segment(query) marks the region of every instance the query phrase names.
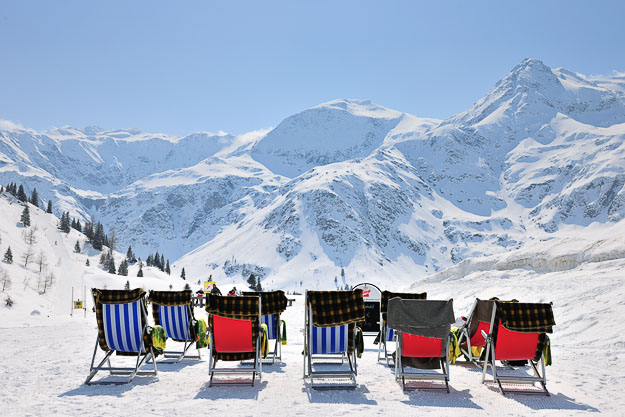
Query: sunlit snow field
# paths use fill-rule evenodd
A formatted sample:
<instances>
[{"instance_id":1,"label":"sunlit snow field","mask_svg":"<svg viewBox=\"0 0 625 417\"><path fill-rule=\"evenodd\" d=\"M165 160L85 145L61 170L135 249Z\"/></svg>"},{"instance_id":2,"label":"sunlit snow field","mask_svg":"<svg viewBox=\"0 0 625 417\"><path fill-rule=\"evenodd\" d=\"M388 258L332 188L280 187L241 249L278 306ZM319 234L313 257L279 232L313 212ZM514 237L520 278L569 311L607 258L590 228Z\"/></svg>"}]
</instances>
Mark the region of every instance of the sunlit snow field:
<instances>
[{"instance_id":1,"label":"sunlit snow field","mask_svg":"<svg viewBox=\"0 0 625 417\"><path fill-rule=\"evenodd\" d=\"M394 379L392 370L383 363L377 363L377 350L372 337L365 337L365 351L358 363L357 389L350 391L315 391L302 379L303 317L303 296L297 296L296 301L284 314L288 328L288 344L283 347L283 363L263 367L262 380L253 387L208 387L208 355L206 349L201 361L188 361L175 365L160 365L158 377L137 377L131 384L120 386L84 386L83 382L87 374L97 332L94 314L53 317L37 316L24 323L0 323L0 407L5 415L185 415L198 412L213 415L384 415L577 415L597 411L609 415L622 415L625 398L622 389L625 379L619 365L625 358L625 337L619 325L625 315L625 289L622 284L623 259L580 266L572 270L542 274L520 270L469 274L461 279L427 283L419 287L419 291L427 291L430 299L454 298L455 316L467 315L475 297L517 298L522 301L553 302L557 325L552 336L553 366L546 368L550 397L514 395L503 397L493 385L480 385L480 371L473 366L457 365L451 367L450 393L417 391L405 393ZM206 317L204 310L196 309L196 317Z\"/></svg>"}]
</instances>

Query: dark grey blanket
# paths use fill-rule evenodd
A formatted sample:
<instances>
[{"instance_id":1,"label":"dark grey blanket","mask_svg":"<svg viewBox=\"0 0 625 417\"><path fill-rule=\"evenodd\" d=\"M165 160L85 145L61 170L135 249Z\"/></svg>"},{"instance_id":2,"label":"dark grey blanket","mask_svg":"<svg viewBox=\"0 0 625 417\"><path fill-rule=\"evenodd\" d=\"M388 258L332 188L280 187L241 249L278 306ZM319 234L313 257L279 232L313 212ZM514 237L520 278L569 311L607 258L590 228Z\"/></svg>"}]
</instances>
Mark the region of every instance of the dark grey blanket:
<instances>
[{"instance_id":1,"label":"dark grey blanket","mask_svg":"<svg viewBox=\"0 0 625 417\"><path fill-rule=\"evenodd\" d=\"M453 300L408 300L397 297L389 300L388 313L388 327L415 335L442 339L446 341L450 331L451 324L455 322L455 318L453 308Z\"/></svg>"}]
</instances>

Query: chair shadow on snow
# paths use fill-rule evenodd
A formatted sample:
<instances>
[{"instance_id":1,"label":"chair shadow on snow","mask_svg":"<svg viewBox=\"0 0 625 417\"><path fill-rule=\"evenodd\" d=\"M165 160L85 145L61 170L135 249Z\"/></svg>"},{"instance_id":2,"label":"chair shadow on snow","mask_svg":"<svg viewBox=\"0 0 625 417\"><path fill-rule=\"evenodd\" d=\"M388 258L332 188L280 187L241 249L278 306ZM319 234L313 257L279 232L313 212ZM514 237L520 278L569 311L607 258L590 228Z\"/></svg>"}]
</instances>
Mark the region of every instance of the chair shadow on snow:
<instances>
[{"instance_id":1,"label":"chair shadow on snow","mask_svg":"<svg viewBox=\"0 0 625 417\"><path fill-rule=\"evenodd\" d=\"M410 399L401 401L402 403L413 406L446 407L476 409L484 409L470 399L474 396L472 396L469 389L459 391L455 389L450 384L450 392L449 394L438 391L415 390L406 393Z\"/></svg>"},{"instance_id":2,"label":"chair shadow on snow","mask_svg":"<svg viewBox=\"0 0 625 417\"><path fill-rule=\"evenodd\" d=\"M302 389L307 395L310 403L336 403L364 405L378 405L377 401L367 398L365 394L369 393L369 390L363 385L358 385L354 390L317 390L312 388L310 383L306 382Z\"/></svg>"},{"instance_id":3,"label":"chair shadow on snow","mask_svg":"<svg viewBox=\"0 0 625 417\"><path fill-rule=\"evenodd\" d=\"M214 385L210 388L208 382L205 383L195 397L195 399L221 400L226 399L248 399L257 400L259 392L267 386L268 382L266 381L259 382L258 379L253 387L251 385L245 386L238 386L234 387L226 385L218 386L220 385ZM229 381L239 381L244 384L250 382L249 378L243 378L237 379L233 378Z\"/></svg>"},{"instance_id":4,"label":"chair shadow on snow","mask_svg":"<svg viewBox=\"0 0 625 417\"><path fill-rule=\"evenodd\" d=\"M158 383L158 377L136 377L131 383L119 385L86 385L82 384L78 387L58 395L58 397L81 396L113 396L120 397L126 392L131 390L136 386L146 386L154 383ZM107 376L97 381L118 382L125 381L128 377L114 376Z\"/></svg>"},{"instance_id":5,"label":"chair shadow on snow","mask_svg":"<svg viewBox=\"0 0 625 417\"><path fill-rule=\"evenodd\" d=\"M265 374L280 373L284 373L285 371L283 368L287 367L285 363L276 361L276 362L272 364L271 362L267 361L268 362L263 362L262 367L262 373ZM249 365L253 364L253 362L249 362L245 361L247 362L242 362L245 364L249 366ZM243 366L244 365L240 365L239 367Z\"/></svg>"},{"instance_id":6,"label":"chair shadow on snow","mask_svg":"<svg viewBox=\"0 0 625 417\"><path fill-rule=\"evenodd\" d=\"M174 363L160 362L157 360L158 373L165 373L182 371L185 368L198 365L202 365L203 361L193 361L189 360L185 361L182 361L178 363Z\"/></svg>"},{"instance_id":7,"label":"chair shadow on snow","mask_svg":"<svg viewBox=\"0 0 625 417\"><path fill-rule=\"evenodd\" d=\"M572 398L561 393L553 394L552 392L550 396L538 395L530 395L516 394L512 393L505 396L506 399L511 399L533 410L574 410L592 412L600 412L600 410L589 405L577 402ZM495 385L489 385L488 388L492 391L499 393L499 388Z\"/></svg>"}]
</instances>

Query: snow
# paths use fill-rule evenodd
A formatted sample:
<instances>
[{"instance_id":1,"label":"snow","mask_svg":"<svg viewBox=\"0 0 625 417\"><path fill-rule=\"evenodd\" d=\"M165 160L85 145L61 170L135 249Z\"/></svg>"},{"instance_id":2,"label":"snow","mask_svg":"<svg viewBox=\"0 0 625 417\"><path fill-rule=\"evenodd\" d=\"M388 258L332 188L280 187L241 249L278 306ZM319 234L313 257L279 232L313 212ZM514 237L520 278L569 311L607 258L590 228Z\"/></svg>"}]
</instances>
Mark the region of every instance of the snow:
<instances>
[{"instance_id":1,"label":"snow","mask_svg":"<svg viewBox=\"0 0 625 417\"><path fill-rule=\"evenodd\" d=\"M128 278L109 274L97 266L99 254L84 243L84 236L73 230L67 235L57 230L57 218L31 206L32 228L36 227L37 249L45 252L50 270L57 276L57 283L43 295L36 288L37 269L31 263L26 269L20 259L25 249L21 226L16 223L23 206L5 194L0 197L0 211L7 221L0 223L0 253L11 245L15 261L12 266L0 261L0 267L13 277L13 288L2 293L0 311L0 407L7 416L55 414L66 415L184 415L199 409L226 415L256 415L265 411L282 415L424 415L442 416L464 414L508 416L536 414L550 416L575 415L597 412L607 415L621 415L625 399L622 390L625 380L618 364L625 359L625 336L618 325L625 313L623 275L625 268L625 222L564 227L557 238L537 240L515 251L484 257L470 258L447 270L424 279L400 280L381 282L381 289L427 291L429 299L454 299L455 316L467 315L475 298L497 297L532 302L552 302L557 325L551 337L554 365L547 368L547 386L552 396L502 396L492 384L481 385L479 369L459 364L451 366L451 393L417 391L404 394L388 366L377 362L377 347L372 344L372 338L365 338L366 350L359 362L356 391L314 391L302 378L303 322L303 296L288 296L297 300L283 315L287 323L288 344L283 347L283 363L264 367L263 379L253 387L208 387L208 354L204 352L202 361L187 361L177 365L160 364L158 377L137 377L131 384L122 386L86 386L82 384L87 375L97 333L91 299L87 297L87 312L77 311L70 317L71 286L77 289L95 287L122 288L127 280L132 288L180 290L187 281L196 290L194 279L183 281L175 273L169 276L153 268L144 268L145 278L136 278L137 266L131 266ZM265 236L256 236L245 249L262 257L270 252L263 243ZM283 280L274 282L276 289L301 277L296 267ZM302 257L293 264L305 269L307 261L320 268L325 259L312 260ZM300 289L324 287L323 279L308 280ZM217 284L226 291L231 283L226 277L218 277ZM76 239L80 239L83 251L77 254L72 251ZM3 304L7 293L16 303L10 308ZM128 364L132 359L114 357L114 363ZM196 318L207 318L204 310L196 309ZM243 282L235 281L234 285L244 289ZM123 255L115 252L117 265ZM186 276L195 276L190 266ZM369 281L370 275L363 275L361 281ZM84 266L87 258L92 266Z\"/></svg>"},{"instance_id":2,"label":"snow","mask_svg":"<svg viewBox=\"0 0 625 417\"><path fill-rule=\"evenodd\" d=\"M600 412L606 415L621 415L625 398L621 388L625 381L619 366L608 366L625 359L625 338L616 323L625 313L625 288L622 284L622 272L625 262L621 259L580 266L574 270L545 274L532 271L483 271L452 282L432 282L419 285L418 291L427 291L429 299L444 299L453 296L456 315L467 314L475 297L518 298L525 301L553 301L557 325L551 338L554 364L547 368L547 386L552 396L501 396L492 384L480 385L480 370L466 365L451 365L451 393L417 391L404 393L387 366L376 361L377 351L370 337L365 338L365 351L358 363L358 387L353 391L316 392L302 379L303 319L303 296L295 296L296 301L283 315L288 325L288 344L283 347L283 363L263 367L263 379L253 387L208 387L208 367L206 350L200 362L186 361L178 365L160 365L158 377L137 377L131 384L123 386L83 386L98 330L93 314L73 316L32 317L21 327L0 326L0 389L3 393L0 403L5 415L34 415L54 413L69 415L117 415L121 414L184 415L199 409L226 415L255 415L266 412L282 415L418 415L448 416L461 414L511 416L531 414L561 416ZM206 317L206 313L196 308L196 317ZM28 346L26 358L23 346Z\"/></svg>"}]
</instances>

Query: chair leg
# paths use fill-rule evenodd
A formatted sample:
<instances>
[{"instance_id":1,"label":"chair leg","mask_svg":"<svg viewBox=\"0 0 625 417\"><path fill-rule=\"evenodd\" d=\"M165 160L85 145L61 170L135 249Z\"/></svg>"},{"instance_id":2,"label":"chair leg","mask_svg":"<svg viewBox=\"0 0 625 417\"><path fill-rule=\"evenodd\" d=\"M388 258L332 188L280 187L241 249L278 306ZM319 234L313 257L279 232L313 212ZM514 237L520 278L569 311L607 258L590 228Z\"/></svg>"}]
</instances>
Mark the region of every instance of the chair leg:
<instances>
[{"instance_id":1,"label":"chair leg","mask_svg":"<svg viewBox=\"0 0 625 417\"><path fill-rule=\"evenodd\" d=\"M84 383L85 384L90 386L90 382L97 373L97 372L101 370L103 364L108 361L108 369L112 368L110 363L110 359L109 359L113 352L114 351L110 351L106 352L105 356L99 364L95 367L93 365L95 358L97 350L97 341L96 344L96 348L93 355L90 370L90 372Z\"/></svg>"},{"instance_id":2,"label":"chair leg","mask_svg":"<svg viewBox=\"0 0 625 417\"><path fill-rule=\"evenodd\" d=\"M490 349L490 342L488 342L486 348L486 353L484 362L483 366L482 379L482 384L486 383L485 382L487 369L489 363Z\"/></svg>"}]
</instances>

